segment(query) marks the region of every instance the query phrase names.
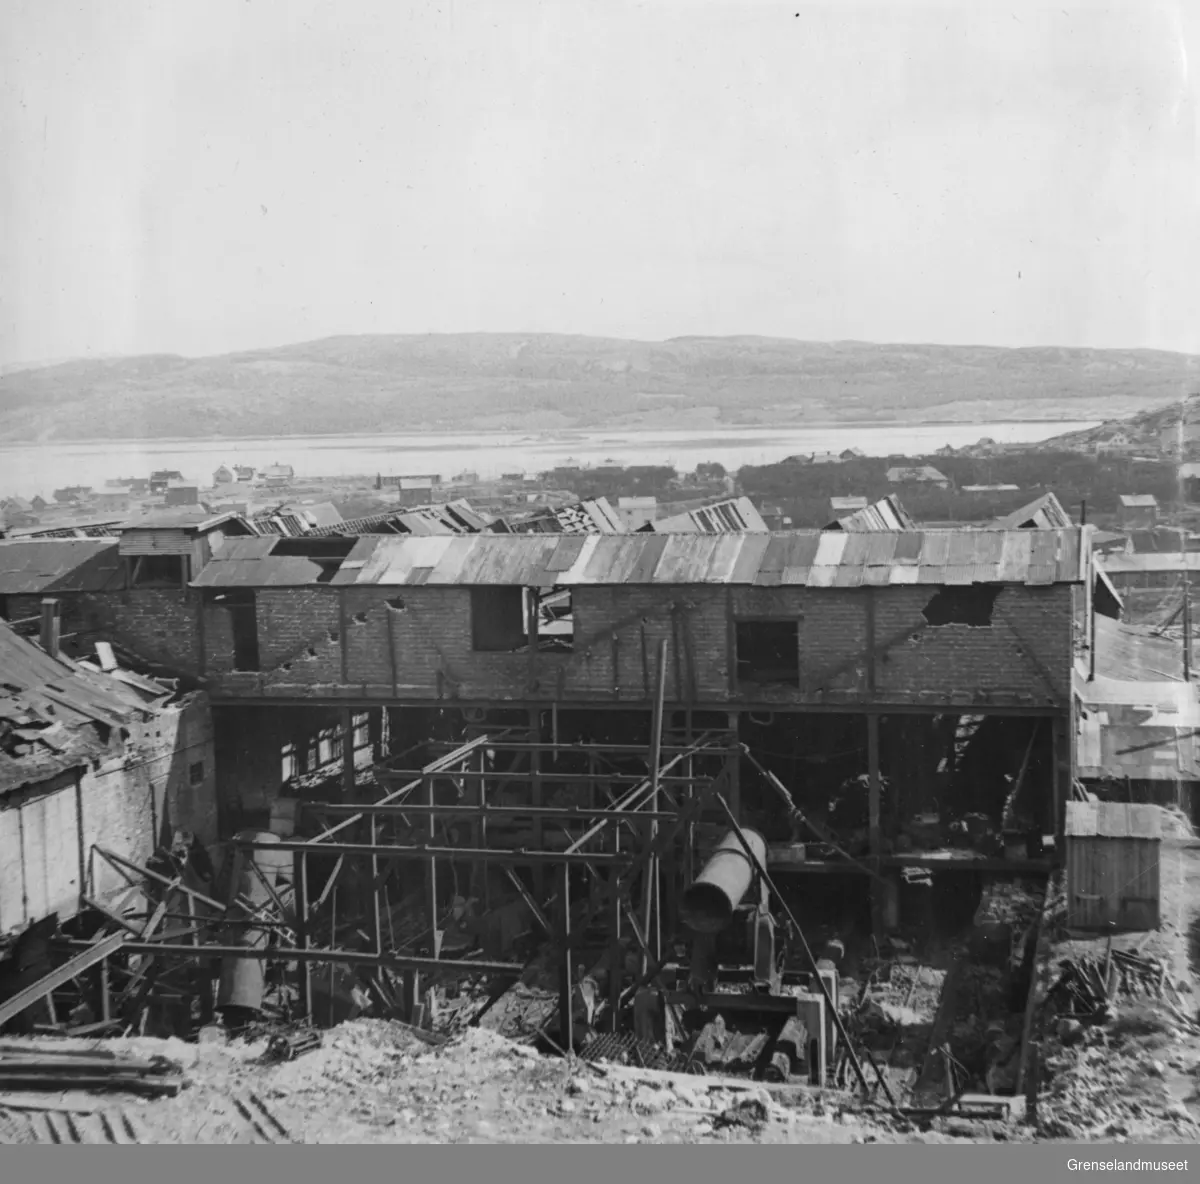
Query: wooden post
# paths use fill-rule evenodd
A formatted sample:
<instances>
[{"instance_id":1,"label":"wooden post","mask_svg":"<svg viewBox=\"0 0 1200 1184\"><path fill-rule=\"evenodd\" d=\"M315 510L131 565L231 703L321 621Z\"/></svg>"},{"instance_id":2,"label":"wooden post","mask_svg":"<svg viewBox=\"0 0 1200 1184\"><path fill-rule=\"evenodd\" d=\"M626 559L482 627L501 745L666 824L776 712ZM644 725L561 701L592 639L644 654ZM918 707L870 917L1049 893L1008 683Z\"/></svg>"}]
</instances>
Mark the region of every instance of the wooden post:
<instances>
[{"instance_id":1,"label":"wooden post","mask_svg":"<svg viewBox=\"0 0 1200 1184\"><path fill-rule=\"evenodd\" d=\"M659 644L651 738L650 769L651 790L650 809L656 812L661 808L659 787L668 644L664 637ZM658 856L652 856L647 865L645 876L644 920L643 925L647 943L653 951L656 961L661 961L661 922L659 905L659 886L660 866ZM649 828L649 840L652 845L657 839L658 828L657 821L652 819Z\"/></svg>"},{"instance_id":2,"label":"wooden post","mask_svg":"<svg viewBox=\"0 0 1200 1184\"><path fill-rule=\"evenodd\" d=\"M610 894L610 951L609 986L610 1030L614 1033L619 1032L620 1009L624 968L624 956L621 938L623 900L620 892L614 889ZM612 849L615 856L620 854L620 825L614 824L612 828ZM609 868L610 881L614 883L619 875L619 866L615 861Z\"/></svg>"},{"instance_id":3,"label":"wooden post","mask_svg":"<svg viewBox=\"0 0 1200 1184\"><path fill-rule=\"evenodd\" d=\"M379 860L374 854L371 858L371 903L375 952L382 958L384 951L382 928L381 887L379 880ZM377 834L379 822L375 814L369 815L370 839L372 847L377 846L378 840Z\"/></svg>"},{"instance_id":4,"label":"wooden post","mask_svg":"<svg viewBox=\"0 0 1200 1184\"><path fill-rule=\"evenodd\" d=\"M52 657L57 657L59 652L61 628L61 621L60 602L54 598L44 598L41 603L40 644L45 652Z\"/></svg>"},{"instance_id":5,"label":"wooden post","mask_svg":"<svg viewBox=\"0 0 1200 1184\"><path fill-rule=\"evenodd\" d=\"M739 732L739 713L734 711L728 713L728 729L733 737L734 755L729 759L728 768L728 803L736 819L741 820L740 752L737 748Z\"/></svg>"},{"instance_id":6,"label":"wooden post","mask_svg":"<svg viewBox=\"0 0 1200 1184\"><path fill-rule=\"evenodd\" d=\"M560 971L559 998L560 1028L560 1041L564 1050L569 1053L573 1051L574 1042L573 989L574 972L571 923L570 878L570 864L562 863L559 877L559 894L561 899L563 956Z\"/></svg>"},{"instance_id":7,"label":"wooden post","mask_svg":"<svg viewBox=\"0 0 1200 1184\"><path fill-rule=\"evenodd\" d=\"M343 733L342 756L342 778L343 792L346 800L351 801L355 800L356 787L356 776L354 746L354 714L352 709L342 709L342 729Z\"/></svg>"},{"instance_id":8,"label":"wooden post","mask_svg":"<svg viewBox=\"0 0 1200 1184\"><path fill-rule=\"evenodd\" d=\"M293 853L293 873L295 888L298 945L303 951L311 948L310 933L310 911L307 869L307 854L302 850ZM298 985L299 1007L304 1017L310 1024L313 1020L312 999L312 963L306 959L300 962L298 969L299 981Z\"/></svg>"},{"instance_id":9,"label":"wooden post","mask_svg":"<svg viewBox=\"0 0 1200 1184\"><path fill-rule=\"evenodd\" d=\"M875 872L879 873L882 850L881 817L881 788L879 758L879 717L875 712L869 712L866 717L868 758L869 800L869 847L872 866ZM873 879L871 888L872 900L872 928L877 935L883 932L883 902L879 883Z\"/></svg>"},{"instance_id":10,"label":"wooden post","mask_svg":"<svg viewBox=\"0 0 1200 1184\"><path fill-rule=\"evenodd\" d=\"M541 774L541 753L536 747L530 749L531 795L531 803L536 809L544 804L543 785ZM531 744L541 744L541 714L539 708L529 708L528 733ZM537 864L532 869L535 897L540 900L545 900L545 874L543 865ZM543 821L540 816L535 816L532 821L533 840L535 849L544 850L544 830Z\"/></svg>"},{"instance_id":11,"label":"wooden post","mask_svg":"<svg viewBox=\"0 0 1200 1184\"><path fill-rule=\"evenodd\" d=\"M429 899L428 903L431 934L431 956L436 959L440 957L441 942L439 928L437 869L437 860L431 856L428 863L427 888ZM430 845L436 845L436 823L437 817L431 810L428 820L428 841ZM434 776L427 774L425 779L427 787L427 804L432 808L435 804Z\"/></svg>"}]
</instances>

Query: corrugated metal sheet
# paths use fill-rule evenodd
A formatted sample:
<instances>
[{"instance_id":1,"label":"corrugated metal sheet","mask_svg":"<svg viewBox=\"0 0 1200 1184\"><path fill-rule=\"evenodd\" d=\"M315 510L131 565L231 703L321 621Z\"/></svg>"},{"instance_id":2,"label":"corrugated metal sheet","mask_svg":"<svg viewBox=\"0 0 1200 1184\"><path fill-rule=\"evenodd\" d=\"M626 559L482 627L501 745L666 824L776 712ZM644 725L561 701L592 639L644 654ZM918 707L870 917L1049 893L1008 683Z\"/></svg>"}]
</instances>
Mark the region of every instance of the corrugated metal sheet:
<instances>
[{"instance_id":1,"label":"corrugated metal sheet","mask_svg":"<svg viewBox=\"0 0 1200 1184\"><path fill-rule=\"evenodd\" d=\"M1010 513L995 520L993 527L1003 530L1016 529L1061 529L1073 525L1070 516L1053 493L1049 492L1031 502Z\"/></svg>"},{"instance_id":2,"label":"corrugated metal sheet","mask_svg":"<svg viewBox=\"0 0 1200 1184\"><path fill-rule=\"evenodd\" d=\"M749 498L741 497L717 502L665 517L651 523L654 531L660 533L702 533L715 534L728 533L767 532L767 526L757 508Z\"/></svg>"},{"instance_id":3,"label":"corrugated metal sheet","mask_svg":"<svg viewBox=\"0 0 1200 1184\"><path fill-rule=\"evenodd\" d=\"M420 579L429 584L700 584L713 582L765 586L853 587L865 583L1080 583L1085 576L1077 537L1080 527L1058 531L899 531L886 536L817 531L756 534L589 535L582 538L534 534L363 538L333 578L335 584L407 583L415 570L432 569ZM229 540L193 582L198 587L261 586L315 582L320 569L308 560L272 556L273 539ZM1037 564L1033 562L1033 539L1038 539Z\"/></svg>"},{"instance_id":4,"label":"corrugated metal sheet","mask_svg":"<svg viewBox=\"0 0 1200 1184\"><path fill-rule=\"evenodd\" d=\"M1065 835L1071 837L1123 838L1157 840L1162 838L1161 812L1157 806L1117 802L1087 801L1071 801L1066 804Z\"/></svg>"},{"instance_id":5,"label":"corrugated metal sheet","mask_svg":"<svg viewBox=\"0 0 1200 1184\"><path fill-rule=\"evenodd\" d=\"M21 595L57 592L98 592L120 587L121 567L116 538L104 539L80 539L0 540L0 595Z\"/></svg>"},{"instance_id":6,"label":"corrugated metal sheet","mask_svg":"<svg viewBox=\"0 0 1200 1184\"><path fill-rule=\"evenodd\" d=\"M1168 638L1155 635L1148 630L1097 615L1094 619L1095 655L1095 673L1102 677L1138 682L1183 682L1183 663L1184 658L1181 644Z\"/></svg>"},{"instance_id":7,"label":"corrugated metal sheet","mask_svg":"<svg viewBox=\"0 0 1200 1184\"><path fill-rule=\"evenodd\" d=\"M65 657L53 658L33 642L16 634L9 626L0 621L0 718L4 729L21 728L26 751L20 752L15 745L0 750L0 794L27 784L40 782L60 771L73 767L103 748L106 741L94 725L99 725L104 733L148 715L146 699L135 688L109 676L83 668Z\"/></svg>"},{"instance_id":8,"label":"corrugated metal sheet","mask_svg":"<svg viewBox=\"0 0 1200 1184\"><path fill-rule=\"evenodd\" d=\"M826 529L853 532L872 532L910 530L915 528L914 521L904 508L897 497L889 495L870 505L865 506L831 524ZM836 511L839 499L831 499Z\"/></svg>"}]
</instances>

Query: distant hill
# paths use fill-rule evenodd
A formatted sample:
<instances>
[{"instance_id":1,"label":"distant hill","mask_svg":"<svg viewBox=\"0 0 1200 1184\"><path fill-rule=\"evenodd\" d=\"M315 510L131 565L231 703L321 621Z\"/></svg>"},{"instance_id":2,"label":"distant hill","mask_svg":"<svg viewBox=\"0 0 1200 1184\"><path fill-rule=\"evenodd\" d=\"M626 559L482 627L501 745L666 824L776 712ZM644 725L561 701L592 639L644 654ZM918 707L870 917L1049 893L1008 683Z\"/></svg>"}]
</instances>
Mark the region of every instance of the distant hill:
<instances>
[{"instance_id":1,"label":"distant hill","mask_svg":"<svg viewBox=\"0 0 1200 1184\"><path fill-rule=\"evenodd\" d=\"M477 334L337 337L282 347L194 359L171 355L79 360L0 374L0 441L226 437L483 429L709 428L720 425L790 425L887 421L983 422L1004 419L1108 419L1163 404L1200 387L1200 357L1156 351L821 343L755 337L679 338L657 343L570 335Z\"/></svg>"}]
</instances>

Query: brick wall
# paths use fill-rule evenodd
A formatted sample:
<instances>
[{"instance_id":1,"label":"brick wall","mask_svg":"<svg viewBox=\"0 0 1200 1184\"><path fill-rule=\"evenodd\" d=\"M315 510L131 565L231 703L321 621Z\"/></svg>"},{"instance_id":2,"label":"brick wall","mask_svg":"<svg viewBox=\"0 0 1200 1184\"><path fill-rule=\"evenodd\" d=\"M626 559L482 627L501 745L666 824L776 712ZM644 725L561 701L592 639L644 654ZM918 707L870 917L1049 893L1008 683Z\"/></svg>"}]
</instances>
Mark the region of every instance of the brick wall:
<instances>
[{"instance_id":1,"label":"brick wall","mask_svg":"<svg viewBox=\"0 0 1200 1184\"><path fill-rule=\"evenodd\" d=\"M939 704L959 692L1024 697L1022 703L1044 706L1068 696L1072 655L1072 588L1065 586L1003 588L997 597L990 626L928 625L921 613L937 589L931 586L893 586L876 589L751 588L722 586L590 586L574 588L575 643L571 653L479 653L472 649L469 588L433 587L261 590L257 598L262 672L220 679L219 690L256 696L348 693L405 699L454 698L469 700L542 699L643 701L652 697L659 640L669 640L667 698L703 702L850 702L872 700ZM733 690L733 621L738 618L799 620L800 689ZM229 651L214 617L228 615L212 606L206 612L207 669L211 672L229 668ZM867 667L869 600L873 595L876 663L873 680Z\"/></svg>"},{"instance_id":2,"label":"brick wall","mask_svg":"<svg viewBox=\"0 0 1200 1184\"><path fill-rule=\"evenodd\" d=\"M197 674L200 650L198 597L192 592L148 588L107 593L60 594L63 633L75 633L84 644L99 640L112 641L140 656L185 674ZM10 599L10 612L14 618L39 616L42 596L21 596Z\"/></svg>"}]
</instances>

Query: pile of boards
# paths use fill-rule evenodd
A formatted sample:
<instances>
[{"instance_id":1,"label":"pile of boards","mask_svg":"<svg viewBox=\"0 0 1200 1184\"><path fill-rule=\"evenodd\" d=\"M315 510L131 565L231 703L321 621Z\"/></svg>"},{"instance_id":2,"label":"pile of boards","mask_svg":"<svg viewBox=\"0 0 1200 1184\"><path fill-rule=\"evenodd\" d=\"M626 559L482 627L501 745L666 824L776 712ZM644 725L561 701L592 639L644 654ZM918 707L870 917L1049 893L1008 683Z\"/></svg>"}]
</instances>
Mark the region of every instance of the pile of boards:
<instances>
[{"instance_id":1,"label":"pile of boards","mask_svg":"<svg viewBox=\"0 0 1200 1184\"><path fill-rule=\"evenodd\" d=\"M145 1058L125 1056L103 1049L80 1051L36 1049L10 1045L0 1045L0 1091L122 1091L150 1097L176 1096L186 1083L181 1067L167 1058L159 1056Z\"/></svg>"}]
</instances>

